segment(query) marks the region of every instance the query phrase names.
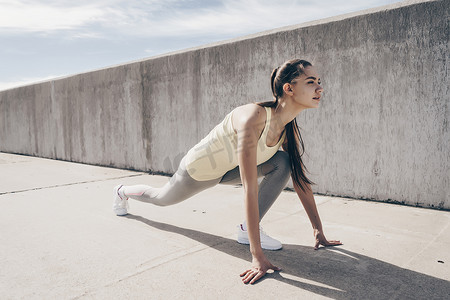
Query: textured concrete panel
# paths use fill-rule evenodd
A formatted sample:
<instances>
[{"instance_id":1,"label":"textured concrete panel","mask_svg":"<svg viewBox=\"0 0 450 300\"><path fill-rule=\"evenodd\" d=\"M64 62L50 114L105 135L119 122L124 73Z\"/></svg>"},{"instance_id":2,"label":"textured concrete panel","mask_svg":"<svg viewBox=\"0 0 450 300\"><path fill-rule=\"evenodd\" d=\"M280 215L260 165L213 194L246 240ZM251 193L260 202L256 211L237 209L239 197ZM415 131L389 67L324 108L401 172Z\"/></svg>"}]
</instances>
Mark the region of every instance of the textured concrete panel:
<instances>
[{"instance_id":1,"label":"textured concrete panel","mask_svg":"<svg viewBox=\"0 0 450 300\"><path fill-rule=\"evenodd\" d=\"M316 65L322 77L325 93L319 109L302 112L298 118L306 147L305 162L311 172L311 179L316 182L315 191L324 194L405 203L411 205L450 209L449 167L450 163L449 109L449 1L410 1L390 6L274 30L229 41L163 55L132 63L33 85L0 92L0 151L26 154L50 158L164 173L173 173L183 155L215 126L232 108L249 102L271 100L269 78L272 69L292 57L304 58Z\"/></svg>"}]
</instances>

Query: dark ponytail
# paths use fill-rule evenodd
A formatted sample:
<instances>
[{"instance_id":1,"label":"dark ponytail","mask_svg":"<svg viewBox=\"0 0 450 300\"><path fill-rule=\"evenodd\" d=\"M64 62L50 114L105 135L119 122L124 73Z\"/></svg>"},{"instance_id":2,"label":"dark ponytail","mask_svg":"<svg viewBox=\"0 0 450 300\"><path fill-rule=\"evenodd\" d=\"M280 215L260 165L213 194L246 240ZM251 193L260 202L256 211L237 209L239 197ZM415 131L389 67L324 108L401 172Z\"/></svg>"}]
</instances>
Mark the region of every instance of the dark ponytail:
<instances>
[{"instance_id":1,"label":"dark ponytail","mask_svg":"<svg viewBox=\"0 0 450 300\"><path fill-rule=\"evenodd\" d=\"M302 160L302 156L304 153L304 145L296 119L295 118L285 126L287 145L287 149L285 149L289 154L292 178L295 184L297 184L304 192L305 190L304 183L309 184L313 184L313 182L308 179L305 173L308 171ZM281 66L273 70L271 76L271 87L274 98L275 101L258 103L260 105L266 107L272 107L277 108L278 104L278 98L283 96L283 86L285 83L289 83L302 74L303 74L306 67L311 66L311 63L304 60L294 59L286 62Z\"/></svg>"},{"instance_id":2,"label":"dark ponytail","mask_svg":"<svg viewBox=\"0 0 450 300\"><path fill-rule=\"evenodd\" d=\"M271 78L271 87L272 93L274 96L276 100L278 96L276 96L275 87L274 82L275 84L275 79L279 68L278 67L276 68L272 71Z\"/></svg>"}]
</instances>

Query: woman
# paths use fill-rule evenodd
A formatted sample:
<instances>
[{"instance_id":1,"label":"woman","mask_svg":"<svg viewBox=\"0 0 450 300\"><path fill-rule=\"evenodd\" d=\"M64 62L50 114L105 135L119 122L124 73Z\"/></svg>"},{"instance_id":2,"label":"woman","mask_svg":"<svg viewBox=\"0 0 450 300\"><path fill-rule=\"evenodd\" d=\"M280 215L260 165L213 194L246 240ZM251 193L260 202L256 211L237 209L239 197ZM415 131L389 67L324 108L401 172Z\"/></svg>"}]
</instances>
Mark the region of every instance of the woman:
<instances>
[{"instance_id":1,"label":"woman","mask_svg":"<svg viewBox=\"0 0 450 300\"><path fill-rule=\"evenodd\" d=\"M290 173L296 191L307 213L313 227L316 249L321 245L327 246L340 245L340 241L329 241L325 238L312 191L310 186L311 182L305 175L305 168L301 156L304 150L303 142L296 121L296 116L305 109L318 107L323 89L320 84L320 79L314 67L308 61L293 59L272 71L271 86L275 100L271 102L247 104L236 108L200 142L188 152L181 162L178 170L166 185L159 189L144 185L128 186L120 185L114 188L114 211L118 216L127 214L128 198L165 206L180 202L203 190L219 183L232 184L241 182L244 190L246 221L238 227L238 242L250 245L253 266L241 274L243 282L252 284L265 275L269 269L281 270L269 262L261 249L277 250L281 248L281 243L262 232L259 226L260 221L286 185ZM257 177L264 177L258 187ZM279 151L280 145L284 151Z\"/></svg>"}]
</instances>

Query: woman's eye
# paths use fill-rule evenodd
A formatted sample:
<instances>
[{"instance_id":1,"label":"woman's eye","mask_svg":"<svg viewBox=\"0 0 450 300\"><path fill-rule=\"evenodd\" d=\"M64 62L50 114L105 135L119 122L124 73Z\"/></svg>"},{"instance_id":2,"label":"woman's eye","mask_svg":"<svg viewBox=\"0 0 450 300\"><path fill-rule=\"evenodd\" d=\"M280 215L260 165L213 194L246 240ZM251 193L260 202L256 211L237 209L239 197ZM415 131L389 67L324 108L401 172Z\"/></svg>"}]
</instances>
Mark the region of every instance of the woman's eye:
<instances>
[{"instance_id":1,"label":"woman's eye","mask_svg":"<svg viewBox=\"0 0 450 300\"><path fill-rule=\"evenodd\" d=\"M314 82L315 81L312 81L308 82L308 84L313 84Z\"/></svg>"}]
</instances>

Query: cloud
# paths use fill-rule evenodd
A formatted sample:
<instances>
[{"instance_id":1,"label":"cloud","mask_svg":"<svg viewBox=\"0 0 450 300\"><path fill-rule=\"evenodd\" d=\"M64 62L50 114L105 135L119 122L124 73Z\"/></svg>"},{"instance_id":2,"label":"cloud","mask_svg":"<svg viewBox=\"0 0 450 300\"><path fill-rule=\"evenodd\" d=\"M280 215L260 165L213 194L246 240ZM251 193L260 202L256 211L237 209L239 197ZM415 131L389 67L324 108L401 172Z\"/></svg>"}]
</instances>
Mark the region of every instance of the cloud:
<instances>
[{"instance_id":1,"label":"cloud","mask_svg":"<svg viewBox=\"0 0 450 300\"><path fill-rule=\"evenodd\" d=\"M162 10L158 16L149 16L140 18L138 22L129 24L125 27L115 28L118 32L123 31L128 31L132 34L150 37L204 36L224 36L235 37L242 35L259 32L285 26L299 24L305 22L333 16L399 1L387 0L359 1L353 0L324 0L319 2L286 0L273 1L269 0L224 0L216 7L205 6L194 9L189 9L188 5L190 1L186 1L186 6L181 9L174 10L169 12Z\"/></svg>"},{"instance_id":2,"label":"cloud","mask_svg":"<svg viewBox=\"0 0 450 300\"><path fill-rule=\"evenodd\" d=\"M282 0L278 1L258 0L224 0L213 6L207 5L191 8L195 1L183 1L184 6L174 9L170 9L170 3L161 4L156 8L136 5L133 9L123 9L122 14L122 19L128 22L105 22L103 26L124 34L137 35L148 37L163 37L215 35L220 35L234 36L242 34L253 33L268 29L301 23L307 21L318 19L342 13L350 9L357 10L365 7L360 2L345 0L333 0L322 1L321 5L327 5L327 10L315 3L304 1Z\"/></svg>"},{"instance_id":3,"label":"cloud","mask_svg":"<svg viewBox=\"0 0 450 300\"><path fill-rule=\"evenodd\" d=\"M187 1L161 0L148 0L144 1L132 0L128 1L122 0L98 0L88 1L84 0L74 1L39 0L35 1L29 0L0 0L0 32L11 32L15 33L22 32L51 33L65 31L72 32L79 31L76 35L81 36L98 37L105 28L113 28L119 31L125 30L133 28L138 28L146 23L147 18L153 19L158 16L164 11L170 13L170 3Z\"/></svg>"},{"instance_id":4,"label":"cloud","mask_svg":"<svg viewBox=\"0 0 450 300\"><path fill-rule=\"evenodd\" d=\"M0 30L51 33L65 31L73 38L96 38L109 36L113 38L120 36L163 37L214 35L219 36L233 36L258 32L264 30L295 24L374 6L384 4L396 2L391 0L358 1L354 0L328 0L317 2L286 0L275 1L263 0L218 0L214 1L196 0L152 0L140 1L136 0L94 1L56 1L0 0Z\"/></svg>"},{"instance_id":5,"label":"cloud","mask_svg":"<svg viewBox=\"0 0 450 300\"><path fill-rule=\"evenodd\" d=\"M41 32L72 29L80 27L90 23L94 23L105 15L105 12L98 6L87 4L76 6L59 6L48 3L44 3L44 1L22 1L0 0L0 29L3 31L7 30L31 32Z\"/></svg>"}]
</instances>

